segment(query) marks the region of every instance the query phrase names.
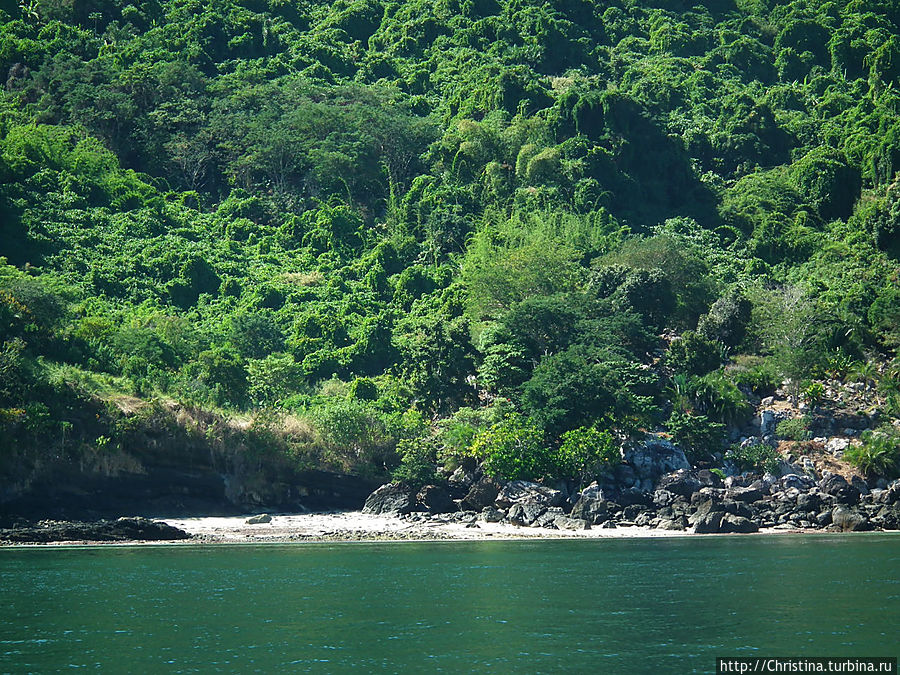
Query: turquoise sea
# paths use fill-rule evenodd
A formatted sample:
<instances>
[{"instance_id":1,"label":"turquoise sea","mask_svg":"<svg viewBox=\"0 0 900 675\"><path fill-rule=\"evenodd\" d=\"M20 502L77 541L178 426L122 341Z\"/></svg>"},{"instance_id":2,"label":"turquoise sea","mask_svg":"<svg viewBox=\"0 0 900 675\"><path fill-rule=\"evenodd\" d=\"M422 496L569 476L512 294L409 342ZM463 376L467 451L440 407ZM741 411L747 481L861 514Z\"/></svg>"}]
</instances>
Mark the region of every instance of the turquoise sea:
<instances>
[{"instance_id":1,"label":"turquoise sea","mask_svg":"<svg viewBox=\"0 0 900 675\"><path fill-rule=\"evenodd\" d=\"M900 534L868 534L584 540L306 544L274 545L37 547L0 549L0 672L46 672L83 669L113 672L286 672L713 673L716 656L897 656L900 649Z\"/></svg>"}]
</instances>

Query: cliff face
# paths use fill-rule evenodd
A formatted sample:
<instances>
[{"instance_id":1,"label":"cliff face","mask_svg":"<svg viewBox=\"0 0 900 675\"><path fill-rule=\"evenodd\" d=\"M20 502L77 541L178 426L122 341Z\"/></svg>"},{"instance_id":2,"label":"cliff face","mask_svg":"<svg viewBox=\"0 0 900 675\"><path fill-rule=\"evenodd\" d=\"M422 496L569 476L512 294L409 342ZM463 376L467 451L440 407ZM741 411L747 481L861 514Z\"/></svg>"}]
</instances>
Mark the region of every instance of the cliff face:
<instances>
[{"instance_id":1,"label":"cliff face","mask_svg":"<svg viewBox=\"0 0 900 675\"><path fill-rule=\"evenodd\" d=\"M240 514L255 510L290 511L361 508L367 495L380 481L336 472L304 468L301 462L281 451L277 436L256 438L243 427L212 414L172 404L143 407L142 415L132 409L122 412L127 429L110 448L63 454L44 447L12 447L0 465L0 520L53 518L92 519L128 515L167 516Z\"/></svg>"}]
</instances>

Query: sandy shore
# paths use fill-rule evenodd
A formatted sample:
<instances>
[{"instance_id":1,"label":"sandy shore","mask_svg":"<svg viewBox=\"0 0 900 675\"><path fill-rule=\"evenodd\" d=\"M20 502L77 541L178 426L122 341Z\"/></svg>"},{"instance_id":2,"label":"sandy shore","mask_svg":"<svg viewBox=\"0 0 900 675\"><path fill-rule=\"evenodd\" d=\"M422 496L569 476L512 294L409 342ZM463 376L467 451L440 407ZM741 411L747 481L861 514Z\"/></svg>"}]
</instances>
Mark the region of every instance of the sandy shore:
<instances>
[{"instance_id":1,"label":"sandy shore","mask_svg":"<svg viewBox=\"0 0 900 675\"><path fill-rule=\"evenodd\" d=\"M435 520L413 521L406 518L364 514L359 511L326 514L273 515L270 523L250 525L245 522L249 516L163 519L167 523L194 535L193 542L214 543L261 542L419 540L550 539L618 538L631 537L667 537L690 536L688 532L659 530L654 528L633 526L606 529L598 527L587 530L558 530L514 526L509 524L478 521L468 524Z\"/></svg>"}]
</instances>

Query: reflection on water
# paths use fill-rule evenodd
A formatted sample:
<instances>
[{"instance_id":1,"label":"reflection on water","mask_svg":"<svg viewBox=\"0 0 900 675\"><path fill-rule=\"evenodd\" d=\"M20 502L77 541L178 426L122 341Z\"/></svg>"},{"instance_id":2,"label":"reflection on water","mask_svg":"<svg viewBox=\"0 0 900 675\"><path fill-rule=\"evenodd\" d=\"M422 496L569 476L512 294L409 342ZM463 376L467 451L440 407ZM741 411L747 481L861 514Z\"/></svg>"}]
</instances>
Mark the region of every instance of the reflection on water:
<instances>
[{"instance_id":1,"label":"reflection on water","mask_svg":"<svg viewBox=\"0 0 900 675\"><path fill-rule=\"evenodd\" d=\"M194 547L190 546L0 549L0 588L4 607L0 620L0 671L35 671L101 666L108 670L194 672L344 671L348 670L480 672L710 672L717 655L896 655L896 628L900 623L900 535L874 534L855 536L812 535L613 540L279 545Z\"/></svg>"}]
</instances>

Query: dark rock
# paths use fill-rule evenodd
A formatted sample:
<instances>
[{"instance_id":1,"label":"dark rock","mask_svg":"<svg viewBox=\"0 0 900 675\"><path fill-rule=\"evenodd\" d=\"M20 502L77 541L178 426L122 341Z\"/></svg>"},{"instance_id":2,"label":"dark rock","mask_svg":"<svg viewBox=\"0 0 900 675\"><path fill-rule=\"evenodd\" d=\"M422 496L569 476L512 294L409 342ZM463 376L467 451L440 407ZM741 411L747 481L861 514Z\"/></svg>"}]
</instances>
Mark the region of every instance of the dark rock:
<instances>
[{"instance_id":1,"label":"dark rock","mask_svg":"<svg viewBox=\"0 0 900 675\"><path fill-rule=\"evenodd\" d=\"M652 503L652 495L637 488L629 488L619 491L616 497L616 502L623 506L627 506L636 504L649 505Z\"/></svg>"},{"instance_id":2,"label":"dark rock","mask_svg":"<svg viewBox=\"0 0 900 675\"><path fill-rule=\"evenodd\" d=\"M808 493L802 493L797 496L796 501L798 509L802 511L813 511L818 512L822 506L822 499L820 495L812 492Z\"/></svg>"},{"instance_id":3,"label":"dark rock","mask_svg":"<svg viewBox=\"0 0 900 675\"><path fill-rule=\"evenodd\" d=\"M733 500L748 503L756 502L764 496L764 493L759 489L751 487L736 487L726 490L726 497Z\"/></svg>"},{"instance_id":4,"label":"dark rock","mask_svg":"<svg viewBox=\"0 0 900 675\"><path fill-rule=\"evenodd\" d=\"M833 474L822 479L818 485L822 492L829 494L835 497L839 503L847 505L852 505L857 503L859 499L859 490L850 484L839 474Z\"/></svg>"},{"instance_id":5,"label":"dark rock","mask_svg":"<svg viewBox=\"0 0 900 675\"><path fill-rule=\"evenodd\" d=\"M687 527L687 520L683 517L678 517L674 518L662 518L657 526L657 529L666 530L679 530L684 531Z\"/></svg>"},{"instance_id":6,"label":"dark rock","mask_svg":"<svg viewBox=\"0 0 900 675\"><path fill-rule=\"evenodd\" d=\"M547 507L541 504L530 502L524 503L516 503L511 506L508 512L507 518L510 523L521 526L530 526L543 514L547 511Z\"/></svg>"},{"instance_id":7,"label":"dark rock","mask_svg":"<svg viewBox=\"0 0 900 675\"><path fill-rule=\"evenodd\" d=\"M893 504L900 501L900 479L896 479L886 486L883 492L878 495L877 501L882 504Z\"/></svg>"},{"instance_id":8,"label":"dark rock","mask_svg":"<svg viewBox=\"0 0 900 675\"><path fill-rule=\"evenodd\" d=\"M722 508L728 513L735 516L743 517L748 519L753 517L753 510L745 503L727 499L722 501Z\"/></svg>"},{"instance_id":9,"label":"dark rock","mask_svg":"<svg viewBox=\"0 0 900 675\"><path fill-rule=\"evenodd\" d=\"M858 509L849 507L845 505L840 505L833 508L831 515L832 524L839 528L843 532L854 531L864 531L872 528L868 520Z\"/></svg>"},{"instance_id":10,"label":"dark rock","mask_svg":"<svg viewBox=\"0 0 900 675\"><path fill-rule=\"evenodd\" d=\"M638 515L645 511L644 506L639 504L632 504L625 507L622 512L622 517L626 520L632 521L636 519Z\"/></svg>"},{"instance_id":11,"label":"dark rock","mask_svg":"<svg viewBox=\"0 0 900 675\"><path fill-rule=\"evenodd\" d=\"M616 523L610 520L603 523L600 526L601 529L615 529L617 528Z\"/></svg>"},{"instance_id":12,"label":"dark rock","mask_svg":"<svg viewBox=\"0 0 900 675\"><path fill-rule=\"evenodd\" d=\"M414 510L416 502L413 490L404 484L396 483L387 483L374 491L367 499L362 511L368 514L393 514L398 515L407 514Z\"/></svg>"},{"instance_id":13,"label":"dark rock","mask_svg":"<svg viewBox=\"0 0 900 675\"><path fill-rule=\"evenodd\" d=\"M683 451L668 440L659 436L647 435L643 441L637 444L627 447L624 452L624 461L633 468L635 480L634 484L641 488L649 490L659 477L680 469L690 469L690 465Z\"/></svg>"},{"instance_id":14,"label":"dark rock","mask_svg":"<svg viewBox=\"0 0 900 675\"><path fill-rule=\"evenodd\" d=\"M475 476L474 471L468 471L465 467L459 466L448 479L449 484L454 488L462 490L468 490L475 482Z\"/></svg>"},{"instance_id":15,"label":"dark rock","mask_svg":"<svg viewBox=\"0 0 900 675\"><path fill-rule=\"evenodd\" d=\"M900 529L900 502L888 505L883 505L876 514L873 521L885 530L896 530Z\"/></svg>"},{"instance_id":16,"label":"dark rock","mask_svg":"<svg viewBox=\"0 0 900 675\"><path fill-rule=\"evenodd\" d=\"M460 503L461 508L479 511L488 506L493 506L501 488L500 484L488 477L485 477L473 484L466 495Z\"/></svg>"},{"instance_id":17,"label":"dark rock","mask_svg":"<svg viewBox=\"0 0 900 675\"><path fill-rule=\"evenodd\" d=\"M564 515L559 515L554 518L553 523L556 528L562 530L586 530L591 528L590 523L583 519L579 518L574 518Z\"/></svg>"},{"instance_id":18,"label":"dark rock","mask_svg":"<svg viewBox=\"0 0 900 675\"><path fill-rule=\"evenodd\" d=\"M701 469L692 472L694 476L703 487L707 487L720 488L724 487L724 483L718 475L710 470L706 469Z\"/></svg>"},{"instance_id":19,"label":"dark rock","mask_svg":"<svg viewBox=\"0 0 900 675\"><path fill-rule=\"evenodd\" d=\"M12 529L0 530L0 540L15 543L43 543L69 541L164 541L190 539L189 534L164 522L135 517L89 522L43 521L34 526Z\"/></svg>"},{"instance_id":20,"label":"dark rock","mask_svg":"<svg viewBox=\"0 0 900 675\"><path fill-rule=\"evenodd\" d=\"M424 508L430 513L450 513L458 510L457 504L453 501L449 492L444 487L433 485L425 485L418 493L416 497L417 504Z\"/></svg>"},{"instance_id":21,"label":"dark rock","mask_svg":"<svg viewBox=\"0 0 900 675\"><path fill-rule=\"evenodd\" d=\"M666 490L672 494L689 497L700 490L703 486L701 482L689 471L685 470L681 470L662 476L657 485L657 490Z\"/></svg>"},{"instance_id":22,"label":"dark rock","mask_svg":"<svg viewBox=\"0 0 900 675\"><path fill-rule=\"evenodd\" d=\"M601 498L592 498L583 491L582 495L573 507L570 514L573 518L577 518L585 520L593 524L599 524L609 519L609 502Z\"/></svg>"},{"instance_id":23,"label":"dark rock","mask_svg":"<svg viewBox=\"0 0 900 675\"><path fill-rule=\"evenodd\" d=\"M520 503L529 503L541 505L545 507L560 506L566 501L566 495L561 491L528 481L516 480L508 483L501 489L495 500L498 505L505 506Z\"/></svg>"},{"instance_id":24,"label":"dark rock","mask_svg":"<svg viewBox=\"0 0 900 675\"><path fill-rule=\"evenodd\" d=\"M727 513L722 519L720 525L720 532L725 533L750 533L757 532L759 529L756 523L746 517Z\"/></svg>"},{"instance_id":25,"label":"dark rock","mask_svg":"<svg viewBox=\"0 0 900 675\"><path fill-rule=\"evenodd\" d=\"M854 488L862 495L868 495L870 491L868 484L860 477L855 475L851 477L850 485Z\"/></svg>"},{"instance_id":26,"label":"dark rock","mask_svg":"<svg viewBox=\"0 0 900 675\"><path fill-rule=\"evenodd\" d=\"M262 524L267 524L272 521L272 517L267 514L261 514L250 517L244 522L249 525Z\"/></svg>"},{"instance_id":27,"label":"dark rock","mask_svg":"<svg viewBox=\"0 0 900 675\"><path fill-rule=\"evenodd\" d=\"M693 524L693 532L701 534L706 533L717 533L721 531L722 520L726 515L724 511L710 511L696 517Z\"/></svg>"},{"instance_id":28,"label":"dark rock","mask_svg":"<svg viewBox=\"0 0 900 675\"><path fill-rule=\"evenodd\" d=\"M653 504L658 507L665 507L671 505L675 500L675 495L667 490L663 489L654 491L653 496Z\"/></svg>"},{"instance_id":29,"label":"dark rock","mask_svg":"<svg viewBox=\"0 0 900 675\"><path fill-rule=\"evenodd\" d=\"M479 516L479 518L485 522L492 523L500 522L506 517L506 513L503 511L490 506L484 508Z\"/></svg>"},{"instance_id":30,"label":"dark rock","mask_svg":"<svg viewBox=\"0 0 900 675\"><path fill-rule=\"evenodd\" d=\"M561 507L549 507L535 519L530 526L533 528L538 528L557 529L554 523L555 517L566 515Z\"/></svg>"}]
</instances>

